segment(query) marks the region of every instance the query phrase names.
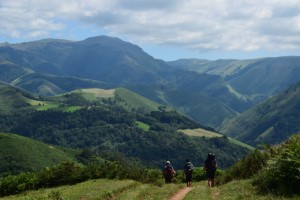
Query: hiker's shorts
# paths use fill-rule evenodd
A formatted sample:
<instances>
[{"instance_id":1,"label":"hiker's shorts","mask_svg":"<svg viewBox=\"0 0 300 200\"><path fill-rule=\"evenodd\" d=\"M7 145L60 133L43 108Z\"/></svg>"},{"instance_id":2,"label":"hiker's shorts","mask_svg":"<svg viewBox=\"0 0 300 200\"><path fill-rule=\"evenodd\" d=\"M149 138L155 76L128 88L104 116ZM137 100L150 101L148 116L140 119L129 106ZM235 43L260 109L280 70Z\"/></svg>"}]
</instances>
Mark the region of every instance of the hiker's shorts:
<instances>
[{"instance_id":1,"label":"hiker's shorts","mask_svg":"<svg viewBox=\"0 0 300 200\"><path fill-rule=\"evenodd\" d=\"M186 182L191 182L192 180L192 174L186 174Z\"/></svg>"},{"instance_id":2,"label":"hiker's shorts","mask_svg":"<svg viewBox=\"0 0 300 200\"><path fill-rule=\"evenodd\" d=\"M207 173L207 178L210 179L214 179L215 178L215 174L216 170L210 170L212 171L208 170Z\"/></svg>"}]
</instances>

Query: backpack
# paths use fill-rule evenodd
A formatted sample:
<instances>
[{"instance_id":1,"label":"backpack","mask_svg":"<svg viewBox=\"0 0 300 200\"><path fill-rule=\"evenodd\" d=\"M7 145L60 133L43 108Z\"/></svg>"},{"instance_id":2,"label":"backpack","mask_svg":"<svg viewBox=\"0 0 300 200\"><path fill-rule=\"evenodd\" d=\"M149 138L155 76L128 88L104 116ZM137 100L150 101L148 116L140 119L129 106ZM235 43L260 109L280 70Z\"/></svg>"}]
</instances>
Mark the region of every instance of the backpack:
<instances>
[{"instance_id":1,"label":"backpack","mask_svg":"<svg viewBox=\"0 0 300 200\"><path fill-rule=\"evenodd\" d=\"M193 165L191 164L193 163L188 162L185 166L185 172L188 173L192 173L194 169Z\"/></svg>"},{"instance_id":2,"label":"backpack","mask_svg":"<svg viewBox=\"0 0 300 200\"><path fill-rule=\"evenodd\" d=\"M167 175L173 175L174 171L172 166L170 165L166 165L168 166L165 166L164 174Z\"/></svg>"},{"instance_id":3,"label":"backpack","mask_svg":"<svg viewBox=\"0 0 300 200\"><path fill-rule=\"evenodd\" d=\"M210 170L216 170L217 168L216 160L214 159L207 159L205 163L207 169Z\"/></svg>"}]
</instances>

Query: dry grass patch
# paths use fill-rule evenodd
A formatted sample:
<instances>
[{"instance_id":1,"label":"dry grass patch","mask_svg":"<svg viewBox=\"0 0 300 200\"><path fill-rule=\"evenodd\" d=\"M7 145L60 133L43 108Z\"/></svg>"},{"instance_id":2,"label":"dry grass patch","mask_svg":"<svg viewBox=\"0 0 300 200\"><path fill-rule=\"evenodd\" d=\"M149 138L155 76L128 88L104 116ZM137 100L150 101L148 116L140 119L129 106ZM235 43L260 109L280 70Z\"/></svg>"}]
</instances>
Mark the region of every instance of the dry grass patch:
<instances>
[{"instance_id":1,"label":"dry grass patch","mask_svg":"<svg viewBox=\"0 0 300 200\"><path fill-rule=\"evenodd\" d=\"M192 129L178 130L180 131L187 135L192 136L203 137L201 136L208 137L222 137L222 135L215 132L210 131L199 128L200 129Z\"/></svg>"}]
</instances>

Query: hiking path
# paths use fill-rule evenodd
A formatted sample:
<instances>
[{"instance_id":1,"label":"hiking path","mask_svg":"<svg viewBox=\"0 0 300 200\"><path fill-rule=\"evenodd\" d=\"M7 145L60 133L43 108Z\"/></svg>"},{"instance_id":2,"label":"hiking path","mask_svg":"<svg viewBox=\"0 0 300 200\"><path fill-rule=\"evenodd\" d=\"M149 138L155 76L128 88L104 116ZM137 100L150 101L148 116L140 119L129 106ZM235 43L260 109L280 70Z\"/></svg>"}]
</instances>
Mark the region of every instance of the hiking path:
<instances>
[{"instance_id":1,"label":"hiking path","mask_svg":"<svg viewBox=\"0 0 300 200\"><path fill-rule=\"evenodd\" d=\"M183 200L186 195L194 188L191 187L187 187L182 189L169 199L170 200Z\"/></svg>"}]
</instances>

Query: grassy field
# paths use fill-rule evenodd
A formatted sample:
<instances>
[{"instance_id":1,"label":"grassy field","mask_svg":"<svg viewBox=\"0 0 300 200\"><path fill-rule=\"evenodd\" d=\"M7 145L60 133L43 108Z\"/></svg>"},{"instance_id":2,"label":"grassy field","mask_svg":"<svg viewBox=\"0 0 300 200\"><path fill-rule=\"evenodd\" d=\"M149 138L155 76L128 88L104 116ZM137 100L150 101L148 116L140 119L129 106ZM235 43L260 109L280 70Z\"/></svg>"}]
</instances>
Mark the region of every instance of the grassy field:
<instances>
[{"instance_id":1,"label":"grassy field","mask_svg":"<svg viewBox=\"0 0 300 200\"><path fill-rule=\"evenodd\" d=\"M160 105L135 93L132 92L124 88L110 89L109 90L94 88L89 89L81 89L70 92L67 94L75 93L79 94L87 100L90 101L95 101L99 100L103 98L111 98L113 99L118 97L122 99L121 101L117 101L119 105L129 109L134 108L138 109L141 108L148 112L152 111L157 110ZM49 109L65 111L70 112L77 110L81 108L80 106L62 106L63 102L67 99L62 95L56 95L58 96L52 97L52 101L46 101L42 102L36 101L32 101L31 104L38 110L49 110ZM145 126L141 127L145 129Z\"/></svg>"},{"instance_id":2,"label":"grassy field","mask_svg":"<svg viewBox=\"0 0 300 200\"><path fill-rule=\"evenodd\" d=\"M198 129L192 129L178 130L180 131L187 135L191 136L202 137L209 137L207 138L216 137L222 137L224 136L218 133L206 130L200 128ZM230 137L228 137L228 138L230 142L247 148L251 150L254 150L255 148L251 146L234 139Z\"/></svg>"},{"instance_id":3,"label":"grassy field","mask_svg":"<svg viewBox=\"0 0 300 200\"><path fill-rule=\"evenodd\" d=\"M76 161L75 156L78 152L78 151L61 148L46 144L29 138L14 134L4 133L0 133L0 169L3 173L10 170L20 171L18 170L25 171L40 170L46 167L53 166L58 164L64 161Z\"/></svg>"},{"instance_id":4,"label":"grassy field","mask_svg":"<svg viewBox=\"0 0 300 200\"><path fill-rule=\"evenodd\" d=\"M142 184L134 181L128 180L113 180L99 179L97 180L92 180L70 186L64 186L53 188L37 190L38 191L30 191L26 193L18 195L11 196L0 198L4 200L30 200L53 199L57 199L62 198L65 200L86 200L113 199L124 200L145 199L149 199L158 200L167 199L177 192L181 188L185 186L182 184L171 184L160 187L152 185L146 184Z\"/></svg>"},{"instance_id":5,"label":"grassy field","mask_svg":"<svg viewBox=\"0 0 300 200\"><path fill-rule=\"evenodd\" d=\"M224 136L218 133L206 130L200 128L198 129L192 129L178 130L186 134L187 135L191 136L204 137L210 137L208 138L215 137L220 137Z\"/></svg>"},{"instance_id":6,"label":"grassy field","mask_svg":"<svg viewBox=\"0 0 300 200\"><path fill-rule=\"evenodd\" d=\"M148 131L150 127L150 126L142 122L138 121L135 122L135 123L137 127L138 127L144 130L144 131Z\"/></svg>"},{"instance_id":7,"label":"grassy field","mask_svg":"<svg viewBox=\"0 0 300 200\"><path fill-rule=\"evenodd\" d=\"M80 89L72 92L77 93L78 93L82 95L85 98L90 101L96 100L100 98L111 98L115 96L115 89L110 89L108 90L96 88L92 88L88 89Z\"/></svg>"},{"instance_id":8,"label":"grassy field","mask_svg":"<svg viewBox=\"0 0 300 200\"><path fill-rule=\"evenodd\" d=\"M151 111L156 111L160 105L155 102L148 99L144 97L130 91L124 88L117 88L114 94L120 97L125 101L123 106L128 107L128 106L136 108L142 107L140 108L146 109L144 110L148 112Z\"/></svg>"},{"instance_id":9,"label":"grassy field","mask_svg":"<svg viewBox=\"0 0 300 200\"><path fill-rule=\"evenodd\" d=\"M144 184L129 180L115 180L99 179L97 180L90 180L79 184L39 190L26 192L26 193L17 195L0 198L4 200L40 200L45 199L82 200L160 200L167 200L186 186L183 184L168 184L161 187L155 186L156 185ZM212 188L210 188L206 185L206 181L197 182L192 184L192 189L183 200L263 200L296 200L300 198L300 196L291 197L289 198L276 196L269 194L262 195L257 193L252 185L250 180L244 180L240 181L233 181L223 185Z\"/></svg>"}]
</instances>

